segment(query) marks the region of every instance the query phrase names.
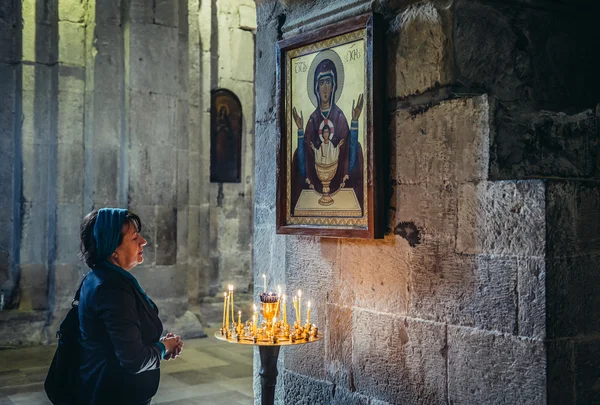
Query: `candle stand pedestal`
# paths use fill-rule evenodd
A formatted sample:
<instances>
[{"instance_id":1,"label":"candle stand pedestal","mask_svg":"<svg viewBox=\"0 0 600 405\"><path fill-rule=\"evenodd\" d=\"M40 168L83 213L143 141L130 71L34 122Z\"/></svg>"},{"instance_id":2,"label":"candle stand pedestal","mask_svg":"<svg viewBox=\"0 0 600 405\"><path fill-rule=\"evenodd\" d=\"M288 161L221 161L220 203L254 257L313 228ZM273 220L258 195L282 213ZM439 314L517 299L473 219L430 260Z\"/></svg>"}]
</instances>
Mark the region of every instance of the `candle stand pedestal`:
<instances>
[{"instance_id":1,"label":"candle stand pedestal","mask_svg":"<svg viewBox=\"0 0 600 405\"><path fill-rule=\"evenodd\" d=\"M221 331L217 331L214 336L218 339L229 343L250 345L259 346L259 351L261 364L259 374L261 378L261 405L274 405L275 389L278 374L277 363L281 346L293 346L320 341L324 337L320 333L304 339L276 339L269 341L254 341L257 339L246 339L230 335L228 339Z\"/></svg>"}]
</instances>

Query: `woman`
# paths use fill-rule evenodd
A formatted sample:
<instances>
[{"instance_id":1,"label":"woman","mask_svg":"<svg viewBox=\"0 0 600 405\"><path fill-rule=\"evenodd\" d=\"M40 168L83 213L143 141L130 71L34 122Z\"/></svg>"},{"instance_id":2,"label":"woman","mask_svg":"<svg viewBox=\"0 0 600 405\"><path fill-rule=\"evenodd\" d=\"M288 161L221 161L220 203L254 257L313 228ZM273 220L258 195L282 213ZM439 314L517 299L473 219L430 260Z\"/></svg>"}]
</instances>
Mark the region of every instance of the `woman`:
<instances>
[{"instance_id":1,"label":"woman","mask_svg":"<svg viewBox=\"0 0 600 405\"><path fill-rule=\"evenodd\" d=\"M161 338L163 330L156 305L145 293L130 270L143 262L143 247L147 242L140 234L142 227L140 218L124 209L104 208L92 212L84 218L81 228L81 256L91 269L82 284L78 309L81 337L80 395L81 403L93 405L110 404L144 405L150 403L158 388L160 376L160 359L172 360L180 354L183 343L179 337L171 334Z\"/></svg>"}]
</instances>

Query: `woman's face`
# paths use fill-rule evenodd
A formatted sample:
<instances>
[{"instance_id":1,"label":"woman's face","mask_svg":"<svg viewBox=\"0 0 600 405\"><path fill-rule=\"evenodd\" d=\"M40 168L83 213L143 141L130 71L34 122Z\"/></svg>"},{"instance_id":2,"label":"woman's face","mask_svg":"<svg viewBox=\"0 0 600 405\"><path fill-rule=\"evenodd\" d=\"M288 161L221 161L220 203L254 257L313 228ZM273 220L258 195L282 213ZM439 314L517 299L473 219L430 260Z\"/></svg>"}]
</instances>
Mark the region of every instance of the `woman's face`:
<instances>
[{"instance_id":1,"label":"woman's face","mask_svg":"<svg viewBox=\"0 0 600 405\"><path fill-rule=\"evenodd\" d=\"M125 270L129 270L143 262L143 247L148 243L137 231L135 226L131 222L127 221L122 228L123 239L121 243L117 248L113 256L115 263Z\"/></svg>"}]
</instances>

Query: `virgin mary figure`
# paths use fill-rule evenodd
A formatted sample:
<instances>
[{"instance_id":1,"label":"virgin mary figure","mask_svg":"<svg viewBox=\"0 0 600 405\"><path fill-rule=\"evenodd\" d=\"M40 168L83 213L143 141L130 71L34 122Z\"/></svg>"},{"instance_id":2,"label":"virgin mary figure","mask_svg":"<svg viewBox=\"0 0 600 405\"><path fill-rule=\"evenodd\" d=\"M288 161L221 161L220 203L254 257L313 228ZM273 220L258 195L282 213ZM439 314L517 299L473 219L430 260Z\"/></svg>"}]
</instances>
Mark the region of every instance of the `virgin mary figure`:
<instances>
[{"instance_id":1,"label":"virgin mary figure","mask_svg":"<svg viewBox=\"0 0 600 405\"><path fill-rule=\"evenodd\" d=\"M317 106L310 116L304 128L302 111L299 115L294 107L292 111L293 118L297 126L298 146L292 158L291 183L291 212L294 216L294 209L303 190L311 189L321 194L323 190L315 168L315 149L319 150L323 141L322 129L326 127L335 129L329 140L339 150L337 171L330 184L330 191L333 196L341 188L352 188L360 205L361 212L364 213L363 186L363 166L364 162L362 148L358 140L358 122L363 106L363 94L359 95L356 107L353 100L352 113L352 120L349 126L344 112L336 104L336 92L339 86L336 65L331 59L323 59L318 64L314 72L313 83L313 90L316 97Z\"/></svg>"}]
</instances>

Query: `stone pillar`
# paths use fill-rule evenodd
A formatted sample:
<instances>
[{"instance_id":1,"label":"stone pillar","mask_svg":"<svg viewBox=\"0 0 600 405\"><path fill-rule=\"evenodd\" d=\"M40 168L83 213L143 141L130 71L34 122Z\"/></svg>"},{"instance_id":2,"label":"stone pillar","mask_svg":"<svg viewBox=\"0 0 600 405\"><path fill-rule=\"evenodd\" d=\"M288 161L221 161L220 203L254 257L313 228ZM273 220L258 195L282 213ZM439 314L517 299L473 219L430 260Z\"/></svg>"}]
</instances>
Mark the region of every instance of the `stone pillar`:
<instances>
[{"instance_id":1,"label":"stone pillar","mask_svg":"<svg viewBox=\"0 0 600 405\"><path fill-rule=\"evenodd\" d=\"M0 235L0 302L3 310L14 307L13 298L15 296L18 277L20 226L20 209L21 181L21 128L20 124L21 106L22 67L20 57L22 44L21 15L21 3L16 1L7 1L0 4L0 11L5 17L0 23L0 92L3 96L0 100L0 159L0 186L3 190L0 194L0 229L4 230Z\"/></svg>"}]
</instances>

